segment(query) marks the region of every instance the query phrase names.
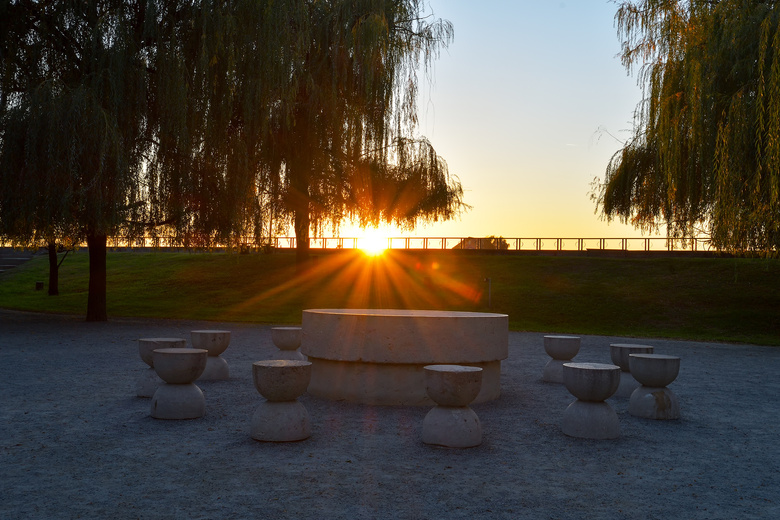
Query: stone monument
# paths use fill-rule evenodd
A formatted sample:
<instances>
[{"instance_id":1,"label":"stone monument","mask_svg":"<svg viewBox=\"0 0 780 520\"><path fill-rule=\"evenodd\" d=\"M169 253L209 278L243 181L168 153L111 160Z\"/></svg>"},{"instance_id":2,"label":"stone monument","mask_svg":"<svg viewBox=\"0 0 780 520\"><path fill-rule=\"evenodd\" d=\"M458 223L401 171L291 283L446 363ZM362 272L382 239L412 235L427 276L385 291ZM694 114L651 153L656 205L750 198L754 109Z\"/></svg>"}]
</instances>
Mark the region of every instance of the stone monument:
<instances>
[{"instance_id":1,"label":"stone monument","mask_svg":"<svg viewBox=\"0 0 780 520\"><path fill-rule=\"evenodd\" d=\"M186 340L181 338L143 338L138 340L139 355L149 368L143 372L136 385L136 393L137 397L150 398L153 396L159 385L163 382L154 370L153 363L153 350L161 348L186 348Z\"/></svg>"},{"instance_id":2,"label":"stone monument","mask_svg":"<svg viewBox=\"0 0 780 520\"><path fill-rule=\"evenodd\" d=\"M303 440L311 436L310 418L305 406L296 399L307 390L311 376L311 362L296 360L266 360L253 363L253 379L255 387L265 399L256 409L251 420L251 435L253 439L261 441L284 442Z\"/></svg>"},{"instance_id":3,"label":"stone monument","mask_svg":"<svg viewBox=\"0 0 780 520\"><path fill-rule=\"evenodd\" d=\"M679 373L680 357L657 354L630 354L629 359L631 372L641 385L631 394L628 411L631 415L644 418L663 420L680 419L680 410L678 398L671 390L665 387L674 381Z\"/></svg>"},{"instance_id":4,"label":"stone monument","mask_svg":"<svg viewBox=\"0 0 780 520\"><path fill-rule=\"evenodd\" d=\"M629 398L634 390L641 385L632 375L630 371L629 360L629 355L636 353L652 353L655 348L651 346L635 344L610 344L610 352L612 363L621 367L620 384L614 396L621 398Z\"/></svg>"},{"instance_id":5,"label":"stone monument","mask_svg":"<svg viewBox=\"0 0 780 520\"><path fill-rule=\"evenodd\" d=\"M202 380L227 380L230 378L229 367L225 359L219 356L229 347L231 336L230 331L222 330L196 330L191 332L191 339L192 347L196 349L203 349L208 351L208 358L206 367L199 379Z\"/></svg>"},{"instance_id":6,"label":"stone monument","mask_svg":"<svg viewBox=\"0 0 780 520\"><path fill-rule=\"evenodd\" d=\"M549 335L544 337L544 345L545 351L551 358L545 366L543 370L543 380L548 382L559 383L563 383L563 364L570 361L576 356L579 351L581 341L580 337L571 336Z\"/></svg>"},{"instance_id":7,"label":"stone monument","mask_svg":"<svg viewBox=\"0 0 780 520\"><path fill-rule=\"evenodd\" d=\"M312 378L308 394L321 398L375 405L430 406L434 404L426 392L425 366L440 364L474 366L483 369L481 390L474 403L497 399L500 394L501 361L508 357L508 316L504 314L432 310L386 309L308 309L303 311L301 351L312 364Z\"/></svg>"},{"instance_id":8,"label":"stone monument","mask_svg":"<svg viewBox=\"0 0 780 520\"><path fill-rule=\"evenodd\" d=\"M424 367L426 380L426 389L429 396L437 405L427 413L423 422L422 441L427 444L456 448L465 448L477 446L482 443L482 431L481 424L475 412L468 406L480 392L482 380L482 369L477 367L452 365L429 365Z\"/></svg>"},{"instance_id":9,"label":"stone monument","mask_svg":"<svg viewBox=\"0 0 780 520\"><path fill-rule=\"evenodd\" d=\"M562 430L564 434L574 437L593 439L614 439L619 437L620 433L619 421L616 412L605 400L615 393L619 385L620 377L620 368L616 365L593 363L564 363L563 368L563 375L565 387L577 398L564 412L562 420Z\"/></svg>"},{"instance_id":10,"label":"stone monument","mask_svg":"<svg viewBox=\"0 0 780 520\"><path fill-rule=\"evenodd\" d=\"M158 419L192 419L202 417L205 413L205 398L199 387L194 383L205 369L209 352L204 349L178 348L165 348L153 350L154 370L165 383L159 386L153 396L151 406L151 417Z\"/></svg>"},{"instance_id":11,"label":"stone monument","mask_svg":"<svg viewBox=\"0 0 780 520\"><path fill-rule=\"evenodd\" d=\"M287 360L299 360L306 361L306 357L297 350L301 346L302 327L273 327L271 330L272 340L274 344L279 350L274 359Z\"/></svg>"}]
</instances>

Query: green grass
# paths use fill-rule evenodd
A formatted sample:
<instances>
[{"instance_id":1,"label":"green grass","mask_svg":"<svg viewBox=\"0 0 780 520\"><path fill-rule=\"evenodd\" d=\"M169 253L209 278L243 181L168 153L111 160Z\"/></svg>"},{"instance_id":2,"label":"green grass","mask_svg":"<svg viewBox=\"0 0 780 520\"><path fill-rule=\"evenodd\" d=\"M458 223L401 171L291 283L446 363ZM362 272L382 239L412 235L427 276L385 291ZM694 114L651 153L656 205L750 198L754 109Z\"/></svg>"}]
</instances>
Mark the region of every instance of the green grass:
<instances>
[{"instance_id":1,"label":"green grass","mask_svg":"<svg viewBox=\"0 0 780 520\"><path fill-rule=\"evenodd\" d=\"M177 318L264 323L300 323L302 309L326 307L373 308L419 308L499 312L509 314L511 329L546 332L658 337L780 345L780 261L763 259L675 258L633 259L516 256L446 252L411 253L395 251L372 261L356 251L321 255L303 270L297 268L292 253L240 255L220 253L110 252L108 256L108 316ZM43 291L34 291L36 280L48 281L47 259L42 256L0 276L0 307L33 311L81 314L86 310L88 278L87 253L70 254L60 268L60 296L50 297ZM486 277L491 279L490 307Z\"/></svg>"}]
</instances>

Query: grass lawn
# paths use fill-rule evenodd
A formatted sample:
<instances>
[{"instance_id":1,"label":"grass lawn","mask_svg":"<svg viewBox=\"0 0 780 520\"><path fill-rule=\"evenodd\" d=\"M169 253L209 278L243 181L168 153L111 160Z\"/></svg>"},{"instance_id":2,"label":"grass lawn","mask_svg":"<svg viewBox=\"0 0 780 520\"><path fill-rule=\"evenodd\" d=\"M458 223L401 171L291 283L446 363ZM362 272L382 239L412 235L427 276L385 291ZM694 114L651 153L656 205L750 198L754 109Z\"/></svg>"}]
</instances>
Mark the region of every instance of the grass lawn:
<instances>
[{"instance_id":1,"label":"grass lawn","mask_svg":"<svg viewBox=\"0 0 780 520\"><path fill-rule=\"evenodd\" d=\"M173 318L270 323L300 323L303 308L416 308L499 312L509 314L510 329L545 332L657 337L780 345L780 261L763 259L673 258L640 259L498 255L448 251L423 253L392 251L373 259L353 250L320 255L303 270L296 266L293 253L239 255L222 253L108 252L108 314L114 316ZM24 310L84 314L87 306L88 260L85 250L68 256L60 268L60 296L50 297L43 291L35 291L35 281L48 281L48 263L44 255L0 276L0 307Z\"/></svg>"}]
</instances>

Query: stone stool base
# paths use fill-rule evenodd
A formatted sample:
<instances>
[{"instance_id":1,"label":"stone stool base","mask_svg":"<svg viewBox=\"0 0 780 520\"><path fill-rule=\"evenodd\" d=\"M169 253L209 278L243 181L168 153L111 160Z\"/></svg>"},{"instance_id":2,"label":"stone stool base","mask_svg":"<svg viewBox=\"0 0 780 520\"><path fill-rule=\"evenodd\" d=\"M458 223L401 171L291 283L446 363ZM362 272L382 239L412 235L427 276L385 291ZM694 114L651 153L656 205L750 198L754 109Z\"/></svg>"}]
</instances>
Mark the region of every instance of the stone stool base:
<instances>
[{"instance_id":1,"label":"stone stool base","mask_svg":"<svg viewBox=\"0 0 780 520\"><path fill-rule=\"evenodd\" d=\"M311 429L309 415L303 404L297 401L282 401L278 402L263 401L253 414L251 425L251 437L259 441L282 442L298 441L306 439L311 436Z\"/></svg>"},{"instance_id":2,"label":"stone stool base","mask_svg":"<svg viewBox=\"0 0 780 520\"><path fill-rule=\"evenodd\" d=\"M143 371L136 384L136 393L137 397L152 398L159 385L163 383L153 368L151 367Z\"/></svg>"},{"instance_id":3,"label":"stone stool base","mask_svg":"<svg viewBox=\"0 0 780 520\"><path fill-rule=\"evenodd\" d=\"M564 434L573 437L592 439L614 439L619 437L620 433L619 421L616 412L607 402L592 402L576 400L564 411L561 427Z\"/></svg>"},{"instance_id":4,"label":"stone stool base","mask_svg":"<svg viewBox=\"0 0 780 520\"><path fill-rule=\"evenodd\" d=\"M665 387L658 388L652 387L640 386L631 394L628 411L631 415L643 418L661 420L672 420L680 418L680 410L678 398L672 391Z\"/></svg>"},{"instance_id":5,"label":"stone stool base","mask_svg":"<svg viewBox=\"0 0 780 520\"><path fill-rule=\"evenodd\" d=\"M622 398L628 398L632 395L633 391L637 389L641 385L633 376L630 372L621 372L620 379L620 383L618 388L613 397Z\"/></svg>"},{"instance_id":6,"label":"stone stool base","mask_svg":"<svg viewBox=\"0 0 780 520\"><path fill-rule=\"evenodd\" d=\"M469 407L459 407L435 406L426 416L423 421L422 438L423 443L455 448L465 448L477 446L482 443L482 431L481 424L475 412Z\"/></svg>"},{"instance_id":7,"label":"stone stool base","mask_svg":"<svg viewBox=\"0 0 780 520\"><path fill-rule=\"evenodd\" d=\"M297 350L280 350L274 355L274 359L279 360L286 360L307 361L307 357Z\"/></svg>"},{"instance_id":8,"label":"stone stool base","mask_svg":"<svg viewBox=\"0 0 780 520\"><path fill-rule=\"evenodd\" d=\"M543 375L542 377L543 381L554 383L563 383L563 364L570 361L564 360L550 359L543 369Z\"/></svg>"},{"instance_id":9,"label":"stone stool base","mask_svg":"<svg viewBox=\"0 0 780 520\"><path fill-rule=\"evenodd\" d=\"M161 383L154 394L151 405L151 417L158 419L171 419L175 420L184 419L193 419L201 417L205 414L205 398L200 388L196 385L192 383L186 384L175 384Z\"/></svg>"},{"instance_id":10,"label":"stone stool base","mask_svg":"<svg viewBox=\"0 0 780 520\"><path fill-rule=\"evenodd\" d=\"M197 379L202 380L230 380L229 367L225 359L219 356L208 356L205 369L202 375Z\"/></svg>"}]
</instances>

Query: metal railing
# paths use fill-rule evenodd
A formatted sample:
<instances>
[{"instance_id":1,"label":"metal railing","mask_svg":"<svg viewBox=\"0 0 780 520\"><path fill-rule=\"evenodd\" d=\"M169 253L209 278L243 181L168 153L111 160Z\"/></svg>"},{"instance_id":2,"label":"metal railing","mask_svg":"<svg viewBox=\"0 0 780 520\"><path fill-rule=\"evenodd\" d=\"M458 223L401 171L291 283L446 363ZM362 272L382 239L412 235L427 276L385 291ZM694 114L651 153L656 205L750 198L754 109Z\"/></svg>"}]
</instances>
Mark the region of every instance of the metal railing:
<instances>
[{"instance_id":1,"label":"metal railing","mask_svg":"<svg viewBox=\"0 0 780 520\"><path fill-rule=\"evenodd\" d=\"M670 239L662 237L595 238L508 237L491 238L461 237L388 237L385 248L395 250L469 250L535 252L635 251L652 252L716 252L707 238ZM108 248L166 248L181 249L225 249L225 245L215 244L204 246L198 241L182 243L172 237L158 236L128 239L123 237L109 237ZM327 250L360 249L368 245L368 240L360 237L313 237L309 239L311 249ZM265 246L259 246L253 237L247 237L231 247L234 249L258 250L270 247L280 250L294 249L296 245L296 237L286 236L267 239L258 241ZM12 247L12 242L0 240L0 247Z\"/></svg>"},{"instance_id":2,"label":"metal railing","mask_svg":"<svg viewBox=\"0 0 780 520\"><path fill-rule=\"evenodd\" d=\"M646 252L661 251L680 251L703 252L715 251L707 238L671 239L663 237L599 238L486 238L461 237L388 237L386 249L415 250L444 250L449 249L480 250L531 251L642 251ZM364 240L356 237L310 238L310 249L360 249ZM294 249L296 244L296 237L275 237L272 242L274 249Z\"/></svg>"}]
</instances>

